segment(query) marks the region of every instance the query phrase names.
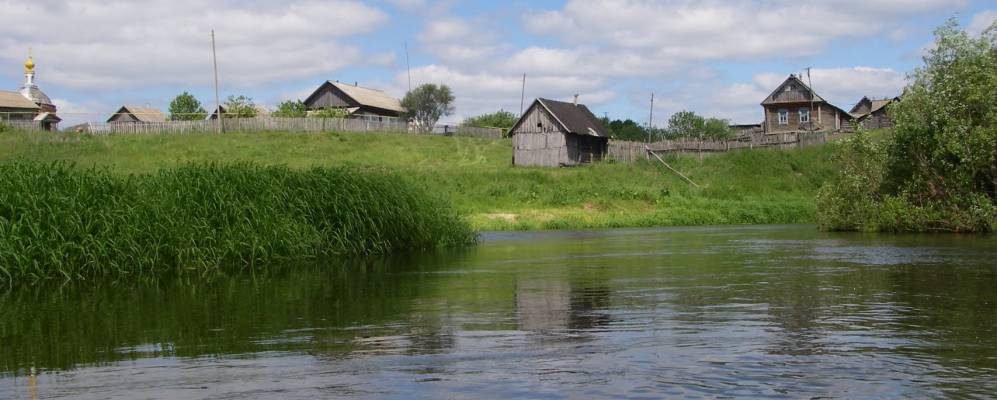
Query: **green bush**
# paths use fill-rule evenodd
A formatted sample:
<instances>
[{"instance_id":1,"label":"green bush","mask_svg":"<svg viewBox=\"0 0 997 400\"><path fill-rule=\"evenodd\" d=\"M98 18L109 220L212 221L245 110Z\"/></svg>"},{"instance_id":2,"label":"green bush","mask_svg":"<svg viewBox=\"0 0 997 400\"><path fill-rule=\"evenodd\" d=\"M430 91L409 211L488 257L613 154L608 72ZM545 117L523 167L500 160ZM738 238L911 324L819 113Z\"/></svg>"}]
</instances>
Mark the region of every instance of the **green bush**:
<instances>
[{"instance_id":1,"label":"green bush","mask_svg":"<svg viewBox=\"0 0 997 400\"><path fill-rule=\"evenodd\" d=\"M26 161L0 165L0 283L62 278L67 280L88 279L103 276L152 278L166 274L201 274L223 270L243 270L304 258L377 254L473 243L475 235L464 221L449 207L395 174L345 168L315 168L304 170L246 164L194 164L146 175L117 176L101 169L79 169L67 163L39 164Z\"/></svg>"}]
</instances>

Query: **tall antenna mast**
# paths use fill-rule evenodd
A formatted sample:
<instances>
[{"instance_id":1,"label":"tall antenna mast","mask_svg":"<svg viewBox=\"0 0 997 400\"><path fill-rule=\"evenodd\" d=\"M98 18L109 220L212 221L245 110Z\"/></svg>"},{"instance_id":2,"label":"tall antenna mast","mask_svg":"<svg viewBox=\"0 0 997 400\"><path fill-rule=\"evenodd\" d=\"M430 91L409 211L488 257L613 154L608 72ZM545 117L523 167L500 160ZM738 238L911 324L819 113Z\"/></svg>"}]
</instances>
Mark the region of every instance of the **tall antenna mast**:
<instances>
[{"instance_id":1,"label":"tall antenna mast","mask_svg":"<svg viewBox=\"0 0 997 400\"><path fill-rule=\"evenodd\" d=\"M525 97L526 72L525 74L524 72L523 76L521 94L521 102L520 113L520 117L522 116L523 112Z\"/></svg>"},{"instance_id":2,"label":"tall antenna mast","mask_svg":"<svg viewBox=\"0 0 997 400\"><path fill-rule=\"evenodd\" d=\"M214 83L216 106L217 133L223 133L222 116L221 107L219 97L218 72L215 39L215 34L213 28L211 32L213 63L214 75Z\"/></svg>"},{"instance_id":3,"label":"tall antenna mast","mask_svg":"<svg viewBox=\"0 0 997 400\"><path fill-rule=\"evenodd\" d=\"M407 69L408 81L408 90L410 93L412 89L411 86L411 71L410 67L409 54L407 46L407 42L404 42Z\"/></svg>"}]
</instances>

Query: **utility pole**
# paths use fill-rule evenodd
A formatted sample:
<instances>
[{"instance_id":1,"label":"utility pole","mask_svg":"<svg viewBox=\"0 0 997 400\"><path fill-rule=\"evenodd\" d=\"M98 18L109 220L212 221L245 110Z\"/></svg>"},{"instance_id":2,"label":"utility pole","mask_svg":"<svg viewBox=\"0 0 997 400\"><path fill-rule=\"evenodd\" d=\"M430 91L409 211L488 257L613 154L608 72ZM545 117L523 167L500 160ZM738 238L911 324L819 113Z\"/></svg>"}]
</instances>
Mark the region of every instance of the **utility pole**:
<instances>
[{"instance_id":1,"label":"utility pole","mask_svg":"<svg viewBox=\"0 0 997 400\"><path fill-rule=\"evenodd\" d=\"M648 124L647 131L647 142L650 143L651 141L651 132L653 125L653 110L654 94L655 93L651 92L650 101L650 107Z\"/></svg>"},{"instance_id":2,"label":"utility pole","mask_svg":"<svg viewBox=\"0 0 997 400\"><path fill-rule=\"evenodd\" d=\"M522 117L524 109L525 94L526 74L525 72L523 75L521 94L521 103L520 112L519 116Z\"/></svg>"},{"instance_id":3,"label":"utility pole","mask_svg":"<svg viewBox=\"0 0 997 400\"><path fill-rule=\"evenodd\" d=\"M810 105L810 115L808 119L809 129L810 131L814 131L813 117L814 109L814 102L815 92L813 88L811 76L810 72L811 68L807 66L806 71L808 79L808 84L810 87L811 94Z\"/></svg>"},{"instance_id":4,"label":"utility pole","mask_svg":"<svg viewBox=\"0 0 997 400\"><path fill-rule=\"evenodd\" d=\"M412 88L411 87L411 72L410 65L409 54L407 46L407 42L404 42L407 69L408 83L408 92L411 92Z\"/></svg>"},{"instance_id":5,"label":"utility pole","mask_svg":"<svg viewBox=\"0 0 997 400\"><path fill-rule=\"evenodd\" d=\"M214 78L214 83L216 106L217 133L223 133L222 116L219 95L218 75L215 36L214 29L211 30L212 47Z\"/></svg>"}]
</instances>

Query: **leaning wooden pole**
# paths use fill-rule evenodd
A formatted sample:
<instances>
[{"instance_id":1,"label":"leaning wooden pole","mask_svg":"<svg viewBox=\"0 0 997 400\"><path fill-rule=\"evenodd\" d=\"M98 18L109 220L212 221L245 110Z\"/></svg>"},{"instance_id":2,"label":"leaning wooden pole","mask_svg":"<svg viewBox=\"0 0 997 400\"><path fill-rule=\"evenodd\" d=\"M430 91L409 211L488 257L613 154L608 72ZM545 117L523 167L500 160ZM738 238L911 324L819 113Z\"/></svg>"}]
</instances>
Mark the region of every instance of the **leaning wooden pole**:
<instances>
[{"instance_id":1,"label":"leaning wooden pole","mask_svg":"<svg viewBox=\"0 0 997 400\"><path fill-rule=\"evenodd\" d=\"M698 185L690 179L672 167L659 156L655 153L646 145L644 145L646 152L659 160L664 166L677 175L695 187L699 189L699 185Z\"/></svg>"}]
</instances>

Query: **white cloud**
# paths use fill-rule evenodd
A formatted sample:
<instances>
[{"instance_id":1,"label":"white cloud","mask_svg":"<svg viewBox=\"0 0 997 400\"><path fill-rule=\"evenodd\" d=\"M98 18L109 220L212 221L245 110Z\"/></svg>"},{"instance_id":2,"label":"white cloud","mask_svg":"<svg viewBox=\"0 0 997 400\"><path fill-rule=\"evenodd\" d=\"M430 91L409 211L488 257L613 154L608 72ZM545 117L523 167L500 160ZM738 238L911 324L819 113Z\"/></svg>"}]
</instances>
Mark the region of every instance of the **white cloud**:
<instances>
[{"instance_id":1,"label":"white cloud","mask_svg":"<svg viewBox=\"0 0 997 400\"><path fill-rule=\"evenodd\" d=\"M571 45L597 45L614 49L628 49L644 57L668 59L679 61L754 59L769 56L789 57L814 55L823 50L833 39L867 37L915 13L939 9L951 9L962 1L926 0L901 0L869 2L858 0L839 2L766 1L758 2L709 0L705 1L684 0L664 1L591 1L569 0L563 10L527 13L522 20L528 30L539 35L552 35Z\"/></svg>"},{"instance_id":2,"label":"white cloud","mask_svg":"<svg viewBox=\"0 0 997 400\"><path fill-rule=\"evenodd\" d=\"M301 0L281 3L224 1L209 6L193 0L159 1L83 0L70 2L5 2L0 20L0 52L7 61L20 62L29 46L34 48L40 82L76 88L119 88L164 85L206 85L212 80L210 30L216 30L220 77L223 85L248 86L332 71L350 65L367 62L361 50L344 42L343 38L372 31L387 21L386 13L352 0L325 1Z\"/></svg>"},{"instance_id":3,"label":"white cloud","mask_svg":"<svg viewBox=\"0 0 997 400\"><path fill-rule=\"evenodd\" d=\"M979 35L997 21L997 10L986 10L974 15L966 29L967 32L972 35Z\"/></svg>"}]
</instances>

